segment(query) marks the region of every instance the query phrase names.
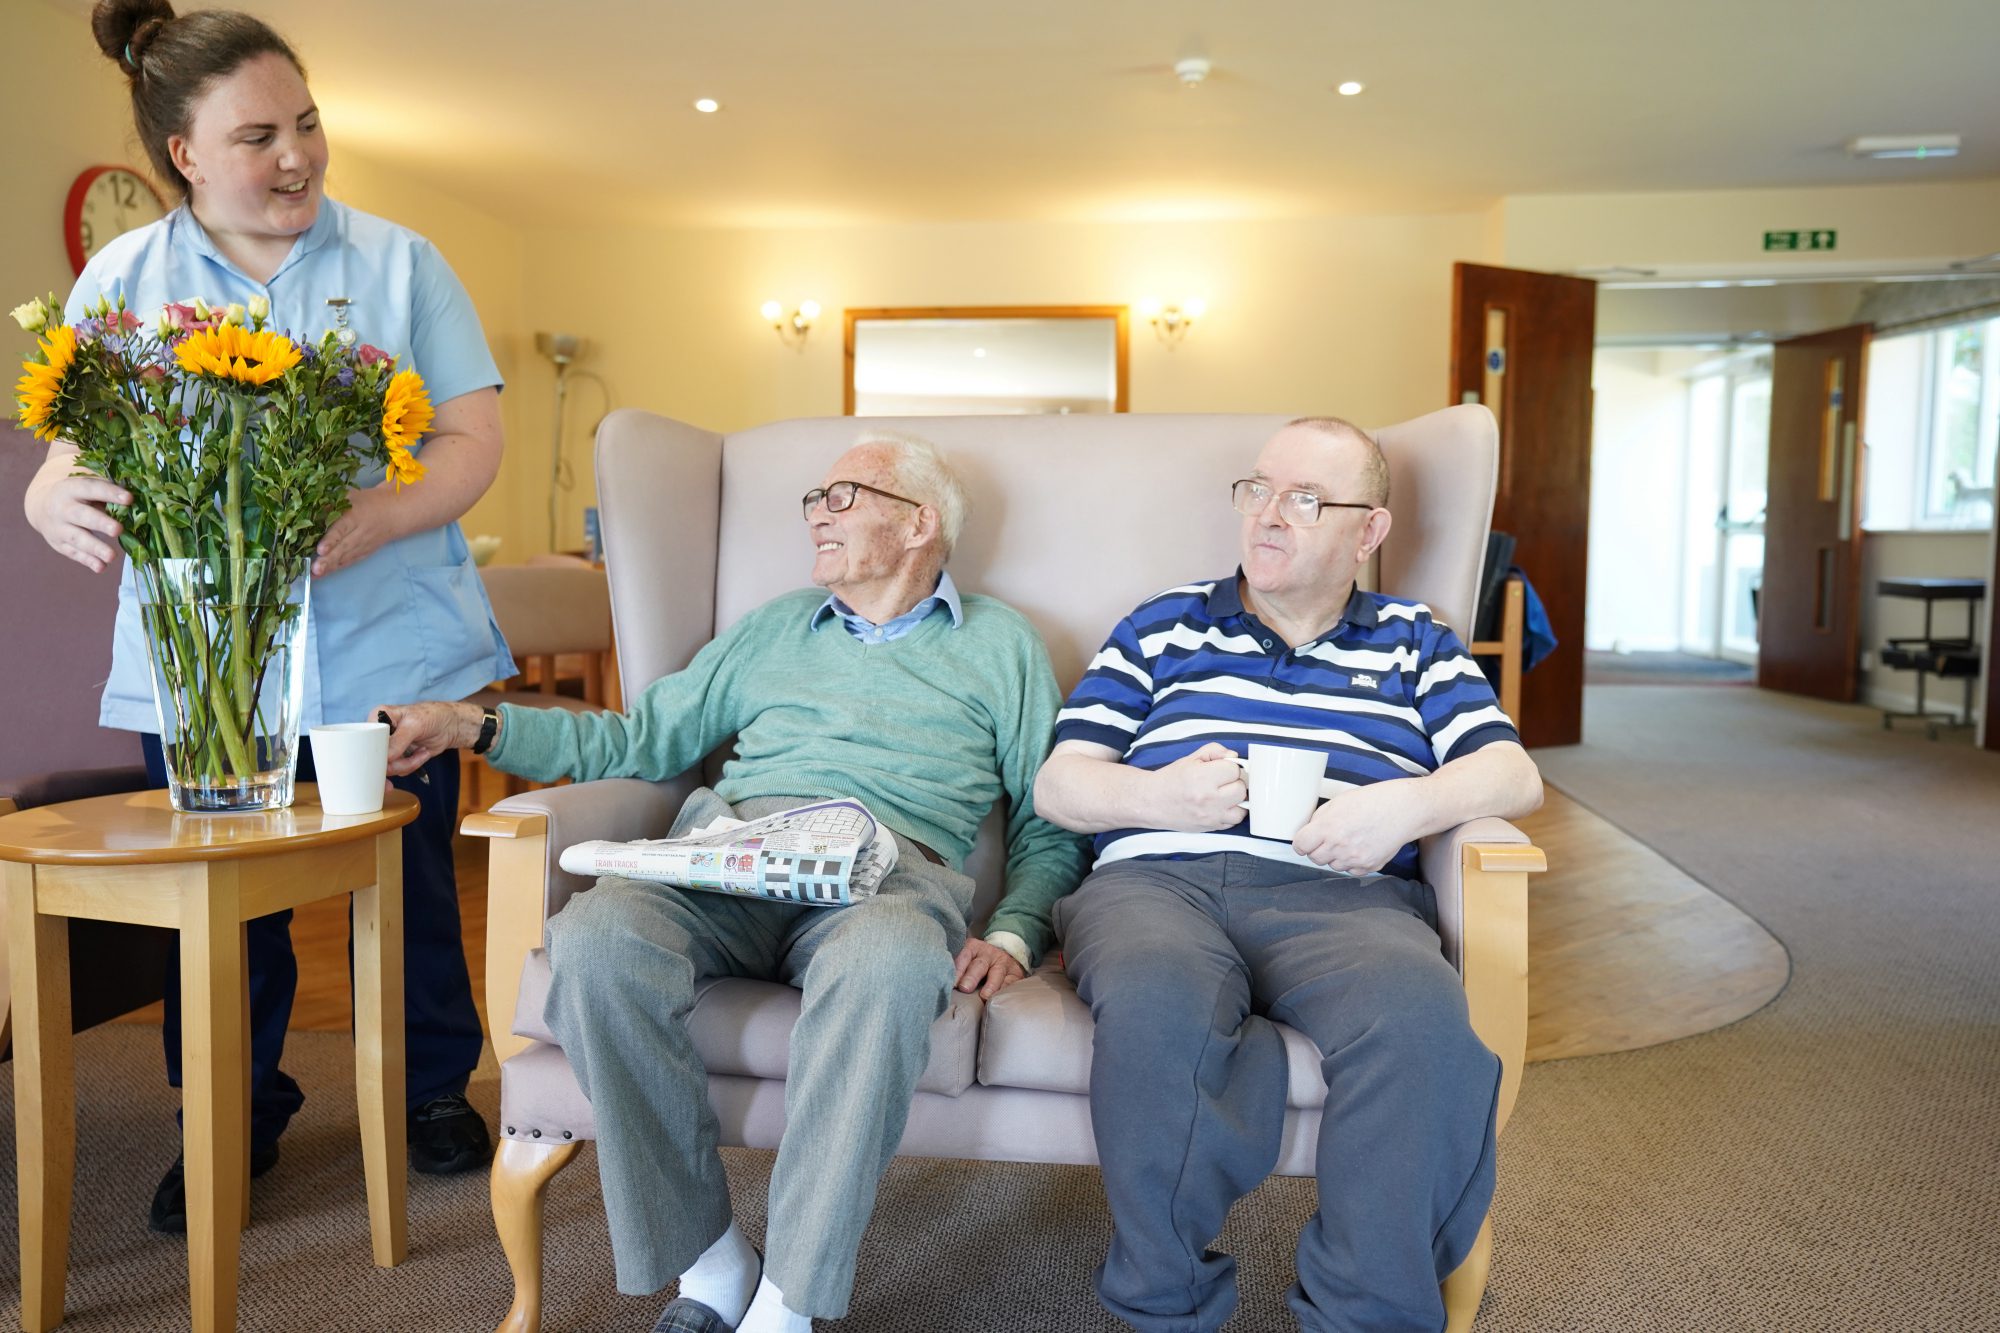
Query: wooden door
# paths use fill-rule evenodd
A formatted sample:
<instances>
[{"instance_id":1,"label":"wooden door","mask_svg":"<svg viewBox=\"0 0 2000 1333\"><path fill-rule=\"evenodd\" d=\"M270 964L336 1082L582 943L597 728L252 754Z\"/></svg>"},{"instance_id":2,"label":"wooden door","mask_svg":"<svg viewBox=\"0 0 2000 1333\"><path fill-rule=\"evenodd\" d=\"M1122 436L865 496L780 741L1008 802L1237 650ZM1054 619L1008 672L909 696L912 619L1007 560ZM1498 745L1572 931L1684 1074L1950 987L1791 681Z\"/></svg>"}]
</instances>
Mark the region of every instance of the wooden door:
<instances>
[{"instance_id":1,"label":"wooden door","mask_svg":"<svg viewBox=\"0 0 2000 1333\"><path fill-rule=\"evenodd\" d=\"M1558 643L1554 653L1522 677L1520 725L1526 745L1567 745L1581 741L1585 589L1588 537L1595 283L1584 279L1460 263L1455 265L1451 381L1453 401L1485 403L1494 413L1500 429L1499 473L1493 527L1516 537L1515 559L1540 596Z\"/></svg>"},{"instance_id":2,"label":"wooden door","mask_svg":"<svg viewBox=\"0 0 2000 1333\"><path fill-rule=\"evenodd\" d=\"M1842 702L1857 698L1861 563L1859 443L1869 326L1855 325L1781 341L1774 346L1764 574L1760 593L1758 683L1763 687Z\"/></svg>"}]
</instances>

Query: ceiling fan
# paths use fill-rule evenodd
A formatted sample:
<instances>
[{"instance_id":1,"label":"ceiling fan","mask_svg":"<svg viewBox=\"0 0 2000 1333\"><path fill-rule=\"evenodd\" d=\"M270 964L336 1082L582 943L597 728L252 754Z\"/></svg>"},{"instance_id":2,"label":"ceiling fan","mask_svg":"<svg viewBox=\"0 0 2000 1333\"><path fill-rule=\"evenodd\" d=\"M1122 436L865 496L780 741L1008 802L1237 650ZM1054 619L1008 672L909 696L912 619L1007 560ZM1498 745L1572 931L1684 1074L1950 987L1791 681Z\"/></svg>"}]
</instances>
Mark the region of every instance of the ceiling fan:
<instances>
[{"instance_id":1,"label":"ceiling fan","mask_svg":"<svg viewBox=\"0 0 2000 1333\"><path fill-rule=\"evenodd\" d=\"M1140 76L1162 80L1177 80L1184 90L1195 91L1211 86L1248 86L1252 81L1217 66L1199 37L1194 37L1185 42L1172 62L1123 67L1111 72L1123 76Z\"/></svg>"}]
</instances>

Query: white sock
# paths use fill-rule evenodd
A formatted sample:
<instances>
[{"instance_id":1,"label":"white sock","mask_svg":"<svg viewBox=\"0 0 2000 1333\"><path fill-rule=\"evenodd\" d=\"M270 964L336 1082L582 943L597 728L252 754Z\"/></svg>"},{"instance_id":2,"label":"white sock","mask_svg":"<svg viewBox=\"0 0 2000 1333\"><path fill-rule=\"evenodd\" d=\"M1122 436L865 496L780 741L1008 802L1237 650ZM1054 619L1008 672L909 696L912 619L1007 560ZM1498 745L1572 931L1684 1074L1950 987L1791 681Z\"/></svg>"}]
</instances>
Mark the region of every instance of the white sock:
<instances>
[{"instance_id":1,"label":"white sock","mask_svg":"<svg viewBox=\"0 0 2000 1333\"><path fill-rule=\"evenodd\" d=\"M742 1322L758 1282L761 1264L756 1252L733 1221L722 1236L708 1248L680 1278L679 1294L706 1305L732 1327Z\"/></svg>"},{"instance_id":2,"label":"white sock","mask_svg":"<svg viewBox=\"0 0 2000 1333\"><path fill-rule=\"evenodd\" d=\"M760 1281L748 1310L737 1325L737 1333L812 1333L812 1322L809 1316L796 1313L785 1306L783 1294L767 1276Z\"/></svg>"}]
</instances>

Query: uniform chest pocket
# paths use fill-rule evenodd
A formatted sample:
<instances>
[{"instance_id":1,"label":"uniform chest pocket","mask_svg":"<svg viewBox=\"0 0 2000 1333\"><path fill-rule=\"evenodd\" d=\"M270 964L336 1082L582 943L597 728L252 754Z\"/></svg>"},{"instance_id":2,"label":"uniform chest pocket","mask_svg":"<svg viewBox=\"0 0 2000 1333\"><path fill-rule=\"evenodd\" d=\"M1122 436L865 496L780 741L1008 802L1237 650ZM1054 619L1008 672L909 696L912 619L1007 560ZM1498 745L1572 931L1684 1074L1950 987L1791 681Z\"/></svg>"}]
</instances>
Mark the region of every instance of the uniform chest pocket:
<instances>
[{"instance_id":1,"label":"uniform chest pocket","mask_svg":"<svg viewBox=\"0 0 2000 1333\"><path fill-rule=\"evenodd\" d=\"M461 564L434 566L413 566L408 569L409 603L413 621L410 628L422 648L423 661L431 681L442 680L492 656L493 646L484 596L476 571Z\"/></svg>"}]
</instances>

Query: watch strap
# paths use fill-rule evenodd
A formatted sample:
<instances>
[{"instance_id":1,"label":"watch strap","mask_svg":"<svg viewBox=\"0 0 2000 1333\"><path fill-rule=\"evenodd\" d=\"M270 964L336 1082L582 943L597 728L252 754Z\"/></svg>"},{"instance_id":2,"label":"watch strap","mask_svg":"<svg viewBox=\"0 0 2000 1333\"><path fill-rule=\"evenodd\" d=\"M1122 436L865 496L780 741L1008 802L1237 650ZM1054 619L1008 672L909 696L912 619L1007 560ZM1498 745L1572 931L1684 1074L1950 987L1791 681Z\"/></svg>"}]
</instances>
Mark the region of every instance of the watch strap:
<instances>
[{"instance_id":1,"label":"watch strap","mask_svg":"<svg viewBox=\"0 0 2000 1333\"><path fill-rule=\"evenodd\" d=\"M478 735L471 747L471 752L476 755L484 755L489 751L496 737L499 723L499 715L496 708L490 707L483 707L481 725Z\"/></svg>"}]
</instances>

